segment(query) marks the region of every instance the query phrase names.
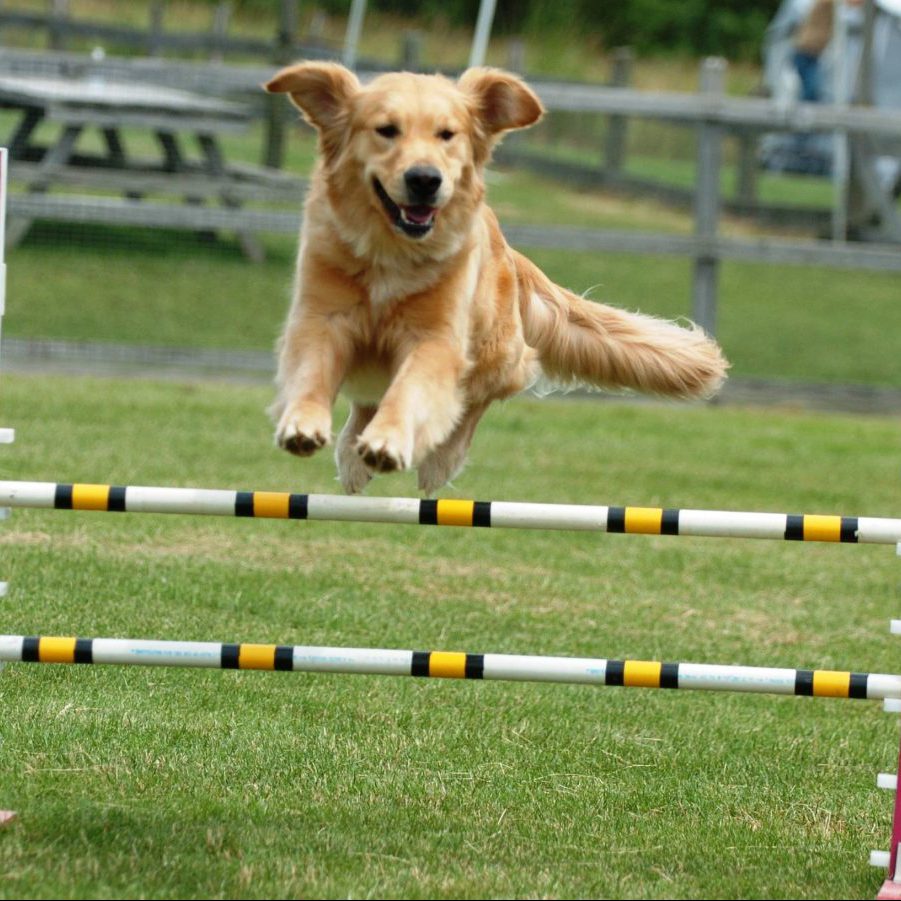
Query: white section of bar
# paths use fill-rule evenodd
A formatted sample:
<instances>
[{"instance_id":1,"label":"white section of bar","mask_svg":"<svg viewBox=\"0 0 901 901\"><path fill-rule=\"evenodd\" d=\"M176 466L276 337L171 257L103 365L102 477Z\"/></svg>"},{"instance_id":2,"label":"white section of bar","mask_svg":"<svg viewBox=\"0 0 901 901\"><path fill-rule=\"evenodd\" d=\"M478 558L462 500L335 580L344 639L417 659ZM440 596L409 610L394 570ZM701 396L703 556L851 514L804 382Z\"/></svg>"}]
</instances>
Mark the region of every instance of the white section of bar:
<instances>
[{"instance_id":1,"label":"white section of bar","mask_svg":"<svg viewBox=\"0 0 901 901\"><path fill-rule=\"evenodd\" d=\"M898 774L882 773L877 773L877 788L894 791L897 791L898 779Z\"/></svg>"},{"instance_id":2,"label":"white section of bar","mask_svg":"<svg viewBox=\"0 0 901 901\"><path fill-rule=\"evenodd\" d=\"M901 676L890 674L872 673L868 675L867 686L867 697L870 699L876 699L881 700L889 698L901 698Z\"/></svg>"},{"instance_id":3,"label":"white section of bar","mask_svg":"<svg viewBox=\"0 0 901 901\"><path fill-rule=\"evenodd\" d=\"M341 496L310 494L307 502L308 520L375 522L409 524L418 524L419 518L420 500L412 498L388 498L353 496L347 497Z\"/></svg>"},{"instance_id":4,"label":"white section of bar","mask_svg":"<svg viewBox=\"0 0 901 901\"><path fill-rule=\"evenodd\" d=\"M892 619L890 622L890 633L894 635L901 635L901 619Z\"/></svg>"},{"instance_id":5,"label":"white section of bar","mask_svg":"<svg viewBox=\"0 0 901 901\"><path fill-rule=\"evenodd\" d=\"M901 713L901 698L889 697L883 700L883 710L887 713Z\"/></svg>"},{"instance_id":6,"label":"white section of bar","mask_svg":"<svg viewBox=\"0 0 901 901\"><path fill-rule=\"evenodd\" d=\"M600 506L499 502L491 502L491 527L534 529L559 529L583 531L606 531L608 507Z\"/></svg>"},{"instance_id":7,"label":"white section of bar","mask_svg":"<svg viewBox=\"0 0 901 901\"><path fill-rule=\"evenodd\" d=\"M0 510L0 520L4 520L9 518L11 514L10 508L6 507L2 507Z\"/></svg>"},{"instance_id":8,"label":"white section of bar","mask_svg":"<svg viewBox=\"0 0 901 901\"><path fill-rule=\"evenodd\" d=\"M780 668L718 665L687 663L680 663L678 683L680 689L691 689L794 694L796 675L796 669Z\"/></svg>"},{"instance_id":9,"label":"white section of bar","mask_svg":"<svg viewBox=\"0 0 901 901\"><path fill-rule=\"evenodd\" d=\"M56 487L55 483L44 482L0 481L0 503L14 507L53 508Z\"/></svg>"},{"instance_id":10,"label":"white section of bar","mask_svg":"<svg viewBox=\"0 0 901 901\"><path fill-rule=\"evenodd\" d=\"M15 438L15 429L11 428L0 428L0 444L10 444L14 442Z\"/></svg>"},{"instance_id":11,"label":"white section of bar","mask_svg":"<svg viewBox=\"0 0 901 901\"><path fill-rule=\"evenodd\" d=\"M126 488L125 507L127 512L162 513L189 513L207 515L234 515L237 492L230 490L222 490L179 488L165 488L130 486Z\"/></svg>"},{"instance_id":12,"label":"white section of bar","mask_svg":"<svg viewBox=\"0 0 901 901\"><path fill-rule=\"evenodd\" d=\"M865 517L858 517L858 539L860 543L872 543L885 544L901 542L901 519L896 519Z\"/></svg>"},{"instance_id":13,"label":"white section of bar","mask_svg":"<svg viewBox=\"0 0 901 901\"><path fill-rule=\"evenodd\" d=\"M0 597L5 597L8 593L8 582L2 581L0 584Z\"/></svg>"},{"instance_id":14,"label":"white section of bar","mask_svg":"<svg viewBox=\"0 0 901 901\"><path fill-rule=\"evenodd\" d=\"M871 866L888 870L890 863L890 851L871 850L869 857L869 863Z\"/></svg>"},{"instance_id":15,"label":"white section of bar","mask_svg":"<svg viewBox=\"0 0 901 901\"><path fill-rule=\"evenodd\" d=\"M721 511L710 511L686 509L679 512L679 536L716 537L735 537L765 539L784 539L787 520L786 514Z\"/></svg>"},{"instance_id":16,"label":"white section of bar","mask_svg":"<svg viewBox=\"0 0 901 901\"><path fill-rule=\"evenodd\" d=\"M294 671L344 673L355 673L381 675L410 675L412 660L412 652L408 650L374 649L330 647L296 646L293 650L293 667Z\"/></svg>"},{"instance_id":17,"label":"white section of bar","mask_svg":"<svg viewBox=\"0 0 901 901\"><path fill-rule=\"evenodd\" d=\"M189 667L219 667L221 662L221 643L209 642L145 640L141 639L113 639L99 638L92 641L92 656L94 663L115 664L132 664Z\"/></svg>"},{"instance_id":18,"label":"white section of bar","mask_svg":"<svg viewBox=\"0 0 901 901\"><path fill-rule=\"evenodd\" d=\"M604 684L606 665L606 659L531 656L527 655L485 654L483 678L490 680L528 681Z\"/></svg>"},{"instance_id":19,"label":"white section of bar","mask_svg":"<svg viewBox=\"0 0 901 901\"><path fill-rule=\"evenodd\" d=\"M0 635L0 661L20 661L22 656L22 649L24 640L24 636Z\"/></svg>"}]
</instances>

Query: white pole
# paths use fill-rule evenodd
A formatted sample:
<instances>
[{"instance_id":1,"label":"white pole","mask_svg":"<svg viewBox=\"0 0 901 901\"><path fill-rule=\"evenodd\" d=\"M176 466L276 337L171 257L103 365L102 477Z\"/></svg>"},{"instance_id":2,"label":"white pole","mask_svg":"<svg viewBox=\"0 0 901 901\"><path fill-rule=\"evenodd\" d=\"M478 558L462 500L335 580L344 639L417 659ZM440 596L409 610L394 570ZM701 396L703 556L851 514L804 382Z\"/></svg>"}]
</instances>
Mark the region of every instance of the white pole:
<instances>
[{"instance_id":1,"label":"white pole","mask_svg":"<svg viewBox=\"0 0 901 901\"><path fill-rule=\"evenodd\" d=\"M425 677L476 680L521 681L667 689L684 689L881 700L901 697L901 675L841 671L615 659L367 648L333 647L192 641L0 635L0 662L136 665Z\"/></svg>"},{"instance_id":2,"label":"white pole","mask_svg":"<svg viewBox=\"0 0 901 901\"><path fill-rule=\"evenodd\" d=\"M481 0L468 65L470 67L484 65L486 54L495 12L496 0Z\"/></svg>"},{"instance_id":3,"label":"white pole","mask_svg":"<svg viewBox=\"0 0 901 901\"><path fill-rule=\"evenodd\" d=\"M345 66L352 69L356 67L358 48L366 6L366 0L351 0L351 6L347 26L342 57L342 61Z\"/></svg>"},{"instance_id":4,"label":"white pole","mask_svg":"<svg viewBox=\"0 0 901 901\"><path fill-rule=\"evenodd\" d=\"M701 510L629 506L607 506L520 502L345 496L280 492L17 481L0 481L0 506L108 512L187 514L257 518L443 526L579 531L672 536L765 539L812 542L895 544L901 543L901 519L834 515Z\"/></svg>"},{"instance_id":5,"label":"white pole","mask_svg":"<svg viewBox=\"0 0 901 901\"><path fill-rule=\"evenodd\" d=\"M833 140L833 198L832 237L833 241L846 241L848 232L848 213L850 156L847 131L835 130ZM844 0L835 0L833 14L833 33L832 48L834 64L833 74L834 94L834 103L836 107L847 108L849 96L847 21Z\"/></svg>"}]
</instances>

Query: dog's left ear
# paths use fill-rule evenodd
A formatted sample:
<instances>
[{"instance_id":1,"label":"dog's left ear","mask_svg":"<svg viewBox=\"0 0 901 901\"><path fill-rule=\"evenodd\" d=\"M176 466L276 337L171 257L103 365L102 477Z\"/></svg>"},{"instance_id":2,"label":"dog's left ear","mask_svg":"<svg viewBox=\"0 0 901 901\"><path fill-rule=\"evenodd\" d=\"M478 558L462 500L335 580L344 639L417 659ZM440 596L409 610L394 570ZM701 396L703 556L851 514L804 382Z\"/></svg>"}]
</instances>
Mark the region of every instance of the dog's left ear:
<instances>
[{"instance_id":1,"label":"dog's left ear","mask_svg":"<svg viewBox=\"0 0 901 901\"><path fill-rule=\"evenodd\" d=\"M489 135L494 136L506 131L528 127L538 121L544 113L544 108L536 95L519 77L502 70L484 67L476 67L466 70L458 81L458 87L475 101L475 112L480 124Z\"/></svg>"}]
</instances>

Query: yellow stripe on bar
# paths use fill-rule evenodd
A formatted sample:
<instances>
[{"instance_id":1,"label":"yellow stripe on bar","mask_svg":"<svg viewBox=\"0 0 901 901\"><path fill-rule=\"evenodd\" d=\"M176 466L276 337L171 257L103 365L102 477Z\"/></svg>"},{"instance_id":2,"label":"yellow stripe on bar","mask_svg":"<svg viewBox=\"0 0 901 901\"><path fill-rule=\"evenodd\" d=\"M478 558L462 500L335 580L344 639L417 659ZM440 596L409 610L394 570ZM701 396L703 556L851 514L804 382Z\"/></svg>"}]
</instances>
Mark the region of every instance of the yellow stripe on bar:
<instances>
[{"instance_id":1,"label":"yellow stripe on bar","mask_svg":"<svg viewBox=\"0 0 901 901\"><path fill-rule=\"evenodd\" d=\"M445 678L465 678L466 660L466 653L458 652L431 652L429 659L429 676Z\"/></svg>"},{"instance_id":2,"label":"yellow stripe on bar","mask_svg":"<svg viewBox=\"0 0 901 901\"><path fill-rule=\"evenodd\" d=\"M86 511L108 511L110 486L94 484L72 484L72 509Z\"/></svg>"},{"instance_id":3,"label":"yellow stripe on bar","mask_svg":"<svg viewBox=\"0 0 901 901\"><path fill-rule=\"evenodd\" d=\"M625 507L625 532L633 534L660 534L662 529L663 510L659 508Z\"/></svg>"},{"instance_id":4,"label":"yellow stripe on bar","mask_svg":"<svg viewBox=\"0 0 901 901\"><path fill-rule=\"evenodd\" d=\"M261 670L275 670L275 660L276 646L268 644L239 644L238 669Z\"/></svg>"},{"instance_id":5,"label":"yellow stripe on bar","mask_svg":"<svg viewBox=\"0 0 901 901\"><path fill-rule=\"evenodd\" d=\"M841 516L827 515L803 515L803 540L811 541L841 542Z\"/></svg>"},{"instance_id":6,"label":"yellow stripe on bar","mask_svg":"<svg viewBox=\"0 0 901 901\"><path fill-rule=\"evenodd\" d=\"M282 492L253 492L253 517L272 518L289 518L289 508L290 494Z\"/></svg>"},{"instance_id":7,"label":"yellow stripe on bar","mask_svg":"<svg viewBox=\"0 0 901 901\"><path fill-rule=\"evenodd\" d=\"M814 670L813 675L813 696L846 698L850 696L851 672Z\"/></svg>"},{"instance_id":8,"label":"yellow stripe on bar","mask_svg":"<svg viewBox=\"0 0 901 901\"><path fill-rule=\"evenodd\" d=\"M438 499L437 504L437 524L447 526L473 526L474 500Z\"/></svg>"},{"instance_id":9,"label":"yellow stripe on bar","mask_svg":"<svg viewBox=\"0 0 901 901\"><path fill-rule=\"evenodd\" d=\"M76 641L76 637L40 637L38 648L38 660L43 663L74 663Z\"/></svg>"},{"instance_id":10,"label":"yellow stripe on bar","mask_svg":"<svg viewBox=\"0 0 901 901\"><path fill-rule=\"evenodd\" d=\"M662 663L658 661L645 661L625 660L624 667L623 684L628 687L636 687L659 688L661 677Z\"/></svg>"}]
</instances>

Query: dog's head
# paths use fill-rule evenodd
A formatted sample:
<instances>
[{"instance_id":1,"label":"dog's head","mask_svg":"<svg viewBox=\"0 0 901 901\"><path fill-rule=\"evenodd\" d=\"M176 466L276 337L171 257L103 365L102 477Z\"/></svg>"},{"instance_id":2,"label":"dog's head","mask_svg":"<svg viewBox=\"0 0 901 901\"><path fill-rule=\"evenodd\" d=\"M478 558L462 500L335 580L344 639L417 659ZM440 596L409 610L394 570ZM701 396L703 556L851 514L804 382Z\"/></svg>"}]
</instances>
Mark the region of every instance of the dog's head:
<instances>
[{"instance_id":1,"label":"dog's head","mask_svg":"<svg viewBox=\"0 0 901 901\"><path fill-rule=\"evenodd\" d=\"M529 126L540 118L543 112L539 99L518 77L504 71L485 68L470 69L455 83L443 77L399 73L382 75L364 87L348 69L332 63L302 63L284 69L264 86L271 92L287 92L308 121L318 130L325 172L341 190L366 199L366 206L393 235L418 242L442 231L445 220L452 220L455 230L465 209L470 214L482 196L481 169L490 156L492 146L504 132Z\"/></svg>"}]
</instances>

